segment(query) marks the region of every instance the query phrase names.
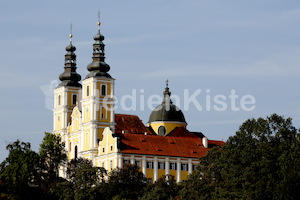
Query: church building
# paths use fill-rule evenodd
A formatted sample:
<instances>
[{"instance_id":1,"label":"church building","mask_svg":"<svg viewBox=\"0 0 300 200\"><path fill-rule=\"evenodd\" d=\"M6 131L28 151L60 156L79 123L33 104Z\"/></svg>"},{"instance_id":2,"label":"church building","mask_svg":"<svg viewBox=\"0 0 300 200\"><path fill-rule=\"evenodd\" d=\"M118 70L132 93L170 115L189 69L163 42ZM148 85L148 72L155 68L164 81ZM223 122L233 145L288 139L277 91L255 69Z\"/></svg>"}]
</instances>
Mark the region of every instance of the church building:
<instances>
[{"instance_id":1,"label":"church building","mask_svg":"<svg viewBox=\"0 0 300 200\"><path fill-rule=\"evenodd\" d=\"M105 168L108 172L117 167L121 168L125 164L134 164L138 165L147 178L148 182L152 183L162 176L169 174L174 176L177 182L184 181L191 172L199 165L199 158L206 155L209 150L215 146L221 146L225 143L221 141L210 140L200 132L192 132L187 129L187 123L182 112L170 99L171 93L167 82L163 93L164 97L162 103L153 110L146 125L136 115L116 114L114 109L115 103L114 97L115 80L109 73L110 67L105 61L105 52L104 37L100 32L100 19L98 25L98 31L94 38L92 62L87 67L88 73L80 84L81 77L76 71L76 60L75 47L72 43L72 33L70 36L70 44L66 47L65 64L64 71L58 78L62 81L54 91L53 128L53 133L61 136L62 140L66 145L66 149L69 159L81 157L92 160L93 165ZM63 171L60 175L64 176Z\"/></svg>"}]
</instances>

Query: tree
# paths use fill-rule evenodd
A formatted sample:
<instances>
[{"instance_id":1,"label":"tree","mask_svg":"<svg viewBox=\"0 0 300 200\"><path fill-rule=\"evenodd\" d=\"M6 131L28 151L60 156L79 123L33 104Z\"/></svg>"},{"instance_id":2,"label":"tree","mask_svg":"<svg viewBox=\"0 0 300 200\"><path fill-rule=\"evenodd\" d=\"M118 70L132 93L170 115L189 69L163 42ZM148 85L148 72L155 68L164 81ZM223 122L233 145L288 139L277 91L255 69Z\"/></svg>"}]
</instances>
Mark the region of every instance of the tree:
<instances>
[{"instance_id":1,"label":"tree","mask_svg":"<svg viewBox=\"0 0 300 200\"><path fill-rule=\"evenodd\" d=\"M179 193L183 200L184 199L197 200L201 200L212 199L216 192L216 187L218 186L222 179L220 175L221 167L219 161L222 151L221 147L215 147L209 151L207 155L201 159L201 165L197 166L197 170L192 172L188 177L188 179L181 184L182 187Z\"/></svg>"},{"instance_id":2,"label":"tree","mask_svg":"<svg viewBox=\"0 0 300 200\"><path fill-rule=\"evenodd\" d=\"M93 199L97 199L101 194L99 190L101 189L102 184L106 184L104 182L104 178L106 177L107 173L105 169L101 167L95 167L93 166L91 161L83 158L78 158L76 159L72 159L68 164L67 170L67 174L68 178L73 185L74 194L74 198L77 199L82 199L82 200L86 199L88 200Z\"/></svg>"},{"instance_id":3,"label":"tree","mask_svg":"<svg viewBox=\"0 0 300 200\"><path fill-rule=\"evenodd\" d=\"M6 146L6 148L9 152L9 156L0 164L0 179L2 180L0 196L4 195L9 199L33 199L37 191L38 193L38 188L35 187L35 181L38 168L39 158L38 154L31 150L30 143L21 142L18 140L13 143Z\"/></svg>"},{"instance_id":4,"label":"tree","mask_svg":"<svg viewBox=\"0 0 300 200\"><path fill-rule=\"evenodd\" d=\"M110 196L110 198L112 198L116 196L121 199L137 199L142 193L146 185L146 179L143 173L139 171L139 167L135 165L124 165L124 167L120 169L121 168L117 168L113 170L109 173L108 182L108 188L107 190Z\"/></svg>"},{"instance_id":5,"label":"tree","mask_svg":"<svg viewBox=\"0 0 300 200\"><path fill-rule=\"evenodd\" d=\"M209 185L207 193L211 194L211 199L297 199L299 195L300 181L300 131L293 126L291 118L284 119L283 117L274 114L265 119L261 118L248 120L242 124L234 136L230 137L221 150L214 150L209 152L206 157L200 158L200 164L203 166L199 168L201 183L204 181Z\"/></svg>"},{"instance_id":6,"label":"tree","mask_svg":"<svg viewBox=\"0 0 300 200\"><path fill-rule=\"evenodd\" d=\"M142 198L139 199L143 200L169 200L167 199L173 200L178 194L180 187L176 182L174 176L170 175L160 177L154 184L147 185L149 186L145 188Z\"/></svg>"},{"instance_id":7,"label":"tree","mask_svg":"<svg viewBox=\"0 0 300 200\"><path fill-rule=\"evenodd\" d=\"M46 192L51 186L52 188L59 179L58 180L59 173L59 169L61 166L65 166L65 164L67 157L65 150L65 145L63 141L62 143L60 136L53 134L45 132L45 136L44 136L42 144L40 144L40 150L39 152L41 160L41 178L42 184Z\"/></svg>"}]
</instances>

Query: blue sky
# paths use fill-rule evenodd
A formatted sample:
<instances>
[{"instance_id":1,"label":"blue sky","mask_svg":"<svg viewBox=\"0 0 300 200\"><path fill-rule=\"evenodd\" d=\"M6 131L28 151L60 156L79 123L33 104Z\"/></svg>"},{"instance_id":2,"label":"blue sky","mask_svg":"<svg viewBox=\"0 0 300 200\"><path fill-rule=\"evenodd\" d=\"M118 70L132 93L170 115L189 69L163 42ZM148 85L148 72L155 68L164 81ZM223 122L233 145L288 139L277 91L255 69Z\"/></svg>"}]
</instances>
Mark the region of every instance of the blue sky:
<instances>
[{"instance_id":1,"label":"blue sky","mask_svg":"<svg viewBox=\"0 0 300 200\"><path fill-rule=\"evenodd\" d=\"M70 23L73 23L73 43L77 49L77 70L84 78L87 73L86 66L91 62L93 38L97 31L97 21L98 9L101 13L101 33L105 36L106 52L106 61L111 67L110 73L116 80L116 96L120 98L136 89L138 94L142 93L146 98L152 95L162 95L168 77L171 92L183 98L185 88L192 93L199 89L203 92L196 97L205 108L205 92L208 88L212 97L216 95L229 95L233 88L239 96L252 95L256 100L254 111L233 111L229 109L225 111L199 111L192 104L189 110L183 110L190 131L202 131L209 139L225 140L236 132L243 121L249 118L263 117L275 113L293 118L294 126L300 127L299 91L300 81L300 2L295 0L254 0L250 1L216 0L166 0L162 1L120 0L84 1L80 0L48 1L0 1L0 90L1 94L0 103L1 138L0 143L0 162L7 156L6 145L18 139L32 144L32 148L37 151L45 132L52 132L52 111L46 107L46 101L51 93L44 94L41 88L55 82L63 71L65 48L69 42ZM144 111L137 110L127 111L118 108L117 113L136 114L146 123L151 112L147 107Z\"/></svg>"}]
</instances>

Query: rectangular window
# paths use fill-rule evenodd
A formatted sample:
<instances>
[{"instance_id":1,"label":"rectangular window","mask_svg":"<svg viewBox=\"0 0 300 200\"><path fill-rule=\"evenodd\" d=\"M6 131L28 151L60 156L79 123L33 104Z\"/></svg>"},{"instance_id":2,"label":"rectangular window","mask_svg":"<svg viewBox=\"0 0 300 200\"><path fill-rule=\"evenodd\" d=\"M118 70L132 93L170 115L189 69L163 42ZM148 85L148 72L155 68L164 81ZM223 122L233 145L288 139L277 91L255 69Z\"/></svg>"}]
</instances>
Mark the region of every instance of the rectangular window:
<instances>
[{"instance_id":1,"label":"rectangular window","mask_svg":"<svg viewBox=\"0 0 300 200\"><path fill-rule=\"evenodd\" d=\"M148 184L152 184L152 178L148 178L147 181Z\"/></svg>"},{"instance_id":2,"label":"rectangular window","mask_svg":"<svg viewBox=\"0 0 300 200\"><path fill-rule=\"evenodd\" d=\"M104 162L102 162L102 166L104 169Z\"/></svg>"},{"instance_id":3,"label":"rectangular window","mask_svg":"<svg viewBox=\"0 0 300 200\"><path fill-rule=\"evenodd\" d=\"M153 169L153 162L147 162L147 168L149 169Z\"/></svg>"},{"instance_id":4,"label":"rectangular window","mask_svg":"<svg viewBox=\"0 0 300 200\"><path fill-rule=\"evenodd\" d=\"M175 163L170 163L170 169L173 170L177 170L177 164Z\"/></svg>"},{"instance_id":5,"label":"rectangular window","mask_svg":"<svg viewBox=\"0 0 300 200\"><path fill-rule=\"evenodd\" d=\"M158 169L165 169L165 163L163 162L158 162Z\"/></svg>"},{"instance_id":6,"label":"rectangular window","mask_svg":"<svg viewBox=\"0 0 300 200\"><path fill-rule=\"evenodd\" d=\"M141 167L141 163L138 159L137 161L136 159L135 164L136 165L139 167Z\"/></svg>"},{"instance_id":7,"label":"rectangular window","mask_svg":"<svg viewBox=\"0 0 300 200\"><path fill-rule=\"evenodd\" d=\"M131 162L129 160L125 159L123 161L124 164L129 164Z\"/></svg>"},{"instance_id":8,"label":"rectangular window","mask_svg":"<svg viewBox=\"0 0 300 200\"><path fill-rule=\"evenodd\" d=\"M184 171L188 171L188 164L181 164L181 170Z\"/></svg>"},{"instance_id":9,"label":"rectangular window","mask_svg":"<svg viewBox=\"0 0 300 200\"><path fill-rule=\"evenodd\" d=\"M91 95L88 93L90 93L89 86L89 84L86 88L86 96L87 96Z\"/></svg>"},{"instance_id":10,"label":"rectangular window","mask_svg":"<svg viewBox=\"0 0 300 200\"><path fill-rule=\"evenodd\" d=\"M113 166L113 161L111 159L110 163L110 167L112 170Z\"/></svg>"},{"instance_id":11,"label":"rectangular window","mask_svg":"<svg viewBox=\"0 0 300 200\"><path fill-rule=\"evenodd\" d=\"M75 94L73 94L72 99L72 104L75 105L76 105L77 101L77 95Z\"/></svg>"},{"instance_id":12,"label":"rectangular window","mask_svg":"<svg viewBox=\"0 0 300 200\"><path fill-rule=\"evenodd\" d=\"M58 105L62 104L61 103L61 97L62 96L58 95Z\"/></svg>"},{"instance_id":13,"label":"rectangular window","mask_svg":"<svg viewBox=\"0 0 300 200\"><path fill-rule=\"evenodd\" d=\"M102 96L106 96L106 85L102 85L101 88L101 94Z\"/></svg>"}]
</instances>

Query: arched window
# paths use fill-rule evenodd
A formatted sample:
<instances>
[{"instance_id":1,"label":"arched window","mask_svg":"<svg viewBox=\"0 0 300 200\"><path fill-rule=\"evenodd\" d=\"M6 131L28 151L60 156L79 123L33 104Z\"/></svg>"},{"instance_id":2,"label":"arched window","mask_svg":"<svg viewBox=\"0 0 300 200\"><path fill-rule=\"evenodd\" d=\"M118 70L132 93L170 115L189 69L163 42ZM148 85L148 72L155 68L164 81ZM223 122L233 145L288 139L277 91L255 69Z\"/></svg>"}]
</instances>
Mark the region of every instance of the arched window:
<instances>
[{"instance_id":1,"label":"arched window","mask_svg":"<svg viewBox=\"0 0 300 200\"><path fill-rule=\"evenodd\" d=\"M61 105L61 95L58 95L58 105Z\"/></svg>"},{"instance_id":2,"label":"arched window","mask_svg":"<svg viewBox=\"0 0 300 200\"><path fill-rule=\"evenodd\" d=\"M76 144L74 154L74 158L77 159L78 152L78 148Z\"/></svg>"},{"instance_id":3,"label":"arched window","mask_svg":"<svg viewBox=\"0 0 300 200\"><path fill-rule=\"evenodd\" d=\"M72 104L75 105L76 105L77 99L77 95L75 94L73 94L72 99Z\"/></svg>"},{"instance_id":4,"label":"arched window","mask_svg":"<svg viewBox=\"0 0 300 200\"><path fill-rule=\"evenodd\" d=\"M71 147L72 143L70 141L69 146L69 150L71 153Z\"/></svg>"},{"instance_id":5,"label":"arched window","mask_svg":"<svg viewBox=\"0 0 300 200\"><path fill-rule=\"evenodd\" d=\"M101 88L101 94L102 96L106 96L106 85L102 85Z\"/></svg>"},{"instance_id":6,"label":"arched window","mask_svg":"<svg viewBox=\"0 0 300 200\"><path fill-rule=\"evenodd\" d=\"M163 136L166 134L166 130L165 126L160 126L158 129L158 135Z\"/></svg>"},{"instance_id":7,"label":"arched window","mask_svg":"<svg viewBox=\"0 0 300 200\"><path fill-rule=\"evenodd\" d=\"M86 97L87 96L91 95L88 93L90 93L89 88L89 84L86 88L86 95L87 93Z\"/></svg>"}]
</instances>

